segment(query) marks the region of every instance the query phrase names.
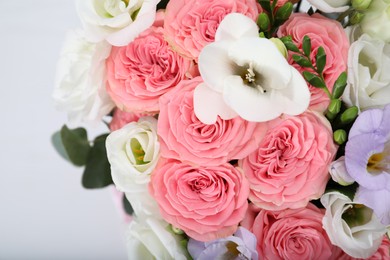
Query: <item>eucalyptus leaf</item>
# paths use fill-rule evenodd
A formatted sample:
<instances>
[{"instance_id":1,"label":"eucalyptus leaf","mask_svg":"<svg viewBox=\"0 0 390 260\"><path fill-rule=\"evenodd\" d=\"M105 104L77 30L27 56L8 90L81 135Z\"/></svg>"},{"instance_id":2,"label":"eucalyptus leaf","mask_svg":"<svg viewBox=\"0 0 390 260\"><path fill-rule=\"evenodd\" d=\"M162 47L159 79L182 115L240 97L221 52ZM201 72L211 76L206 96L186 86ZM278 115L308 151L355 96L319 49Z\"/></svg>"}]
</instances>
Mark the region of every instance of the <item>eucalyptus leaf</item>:
<instances>
[{"instance_id":1,"label":"eucalyptus leaf","mask_svg":"<svg viewBox=\"0 0 390 260\"><path fill-rule=\"evenodd\" d=\"M98 188L102 188L109 185L113 183L111 175L110 165L107 156L105 142L108 135L109 134L105 134L98 137L94 140L94 143L88 155L86 166L82 178L82 185L86 188L91 189Z\"/></svg>"},{"instance_id":2,"label":"eucalyptus leaf","mask_svg":"<svg viewBox=\"0 0 390 260\"><path fill-rule=\"evenodd\" d=\"M347 84L347 74L346 72L342 72L339 76L334 84L332 92L332 97L335 98L340 98L342 95L344 91Z\"/></svg>"},{"instance_id":3,"label":"eucalyptus leaf","mask_svg":"<svg viewBox=\"0 0 390 260\"><path fill-rule=\"evenodd\" d=\"M322 73L325 67L326 63L326 55L325 51L323 47L319 47L317 51L316 58L316 63L317 71L318 73Z\"/></svg>"},{"instance_id":4,"label":"eucalyptus leaf","mask_svg":"<svg viewBox=\"0 0 390 260\"><path fill-rule=\"evenodd\" d=\"M83 128L69 129L65 124L60 131L62 143L70 162L77 166L81 166L86 165L87 157L91 148L88 140L87 131Z\"/></svg>"},{"instance_id":5,"label":"eucalyptus leaf","mask_svg":"<svg viewBox=\"0 0 390 260\"><path fill-rule=\"evenodd\" d=\"M61 135L60 131L57 131L52 135L51 140L53 146L60 156L69 161L71 161L70 160L68 156L64 146L62 142Z\"/></svg>"},{"instance_id":6,"label":"eucalyptus leaf","mask_svg":"<svg viewBox=\"0 0 390 260\"><path fill-rule=\"evenodd\" d=\"M304 54L308 57L310 57L311 49L311 41L310 39L306 34L303 39L302 47Z\"/></svg>"}]
</instances>

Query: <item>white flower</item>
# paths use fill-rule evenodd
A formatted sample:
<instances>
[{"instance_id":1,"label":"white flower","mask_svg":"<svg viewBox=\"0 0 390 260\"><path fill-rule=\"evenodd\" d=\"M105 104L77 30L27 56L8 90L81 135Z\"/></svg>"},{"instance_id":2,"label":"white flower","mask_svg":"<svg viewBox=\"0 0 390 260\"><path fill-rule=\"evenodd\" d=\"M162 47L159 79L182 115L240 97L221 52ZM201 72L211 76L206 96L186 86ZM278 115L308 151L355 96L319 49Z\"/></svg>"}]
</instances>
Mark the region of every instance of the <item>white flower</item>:
<instances>
[{"instance_id":1,"label":"white flower","mask_svg":"<svg viewBox=\"0 0 390 260\"><path fill-rule=\"evenodd\" d=\"M321 11L328 13L343 12L347 10L348 10L350 2L352 1L348 0L307 0L309 3Z\"/></svg>"},{"instance_id":2,"label":"white flower","mask_svg":"<svg viewBox=\"0 0 390 260\"><path fill-rule=\"evenodd\" d=\"M345 195L336 191L325 193L321 198L321 202L326 209L325 215L323 219L323 226L327 233L332 243L340 248L349 255L356 258L367 258L376 252L382 241L383 236L386 232L386 227L380 223L371 209L352 201Z\"/></svg>"},{"instance_id":3,"label":"white flower","mask_svg":"<svg viewBox=\"0 0 390 260\"><path fill-rule=\"evenodd\" d=\"M150 27L154 23L156 12L156 6L160 0L81 0L77 0L76 4L79 16L86 31L88 39L95 42L101 41L105 39L111 44L115 46L122 46L126 45L130 42L143 31Z\"/></svg>"},{"instance_id":4,"label":"white flower","mask_svg":"<svg viewBox=\"0 0 390 260\"><path fill-rule=\"evenodd\" d=\"M68 111L69 125L76 125L81 122L96 122L100 121L102 117L110 112L114 105L107 93L105 89L105 59L110 55L111 46L106 43L91 43L86 40L82 31L69 31L58 62L55 87L53 97L56 103L58 109Z\"/></svg>"},{"instance_id":5,"label":"white flower","mask_svg":"<svg viewBox=\"0 0 390 260\"><path fill-rule=\"evenodd\" d=\"M141 219L136 217L130 224L128 229L126 242L128 255L128 259L144 259L142 260L155 259L167 260L170 259L187 259L185 250L180 243L180 236L174 235L168 231L169 227L168 223L164 221L151 218Z\"/></svg>"},{"instance_id":6,"label":"white flower","mask_svg":"<svg viewBox=\"0 0 390 260\"><path fill-rule=\"evenodd\" d=\"M275 45L270 40L258 37L258 28L254 21L242 14L233 13L226 16L219 25L215 37L216 41L204 47L199 56L199 69L204 82L195 89L194 96L194 108L196 116L205 124L213 124L219 115L222 119L230 119L238 115L249 121L261 122L271 120L279 116L283 113L294 115L304 112L308 106L310 98L310 94L307 84L298 71L288 64L286 60Z\"/></svg>"},{"instance_id":7,"label":"white flower","mask_svg":"<svg viewBox=\"0 0 390 260\"><path fill-rule=\"evenodd\" d=\"M146 185L140 185L137 190L130 192L126 192L125 194L127 199L130 203L134 212L135 216L139 218L151 217L151 216L157 219L163 219L160 213L159 208L157 202L150 194L148 189L148 185L144 184ZM144 189L141 188L143 187Z\"/></svg>"},{"instance_id":8,"label":"white flower","mask_svg":"<svg viewBox=\"0 0 390 260\"><path fill-rule=\"evenodd\" d=\"M349 105L356 105L362 110L375 107L382 107L385 105L390 103L390 75L388 71L390 67L390 44L386 44L380 40L372 38L366 34L363 34L359 39L352 44L349 50L348 61L348 84L342 98Z\"/></svg>"},{"instance_id":9,"label":"white flower","mask_svg":"<svg viewBox=\"0 0 390 260\"><path fill-rule=\"evenodd\" d=\"M331 176L333 180L334 181L340 184L340 185L347 186L355 182L355 181L348 173L345 164L345 156L341 156L341 157L334 161L329 165L329 171Z\"/></svg>"},{"instance_id":10,"label":"white flower","mask_svg":"<svg viewBox=\"0 0 390 260\"><path fill-rule=\"evenodd\" d=\"M367 11L364 12L364 16L360 24L362 28L362 31L368 34L372 37L376 39L380 39L386 42L390 43L390 0L374 0L370 5Z\"/></svg>"},{"instance_id":11,"label":"white flower","mask_svg":"<svg viewBox=\"0 0 390 260\"><path fill-rule=\"evenodd\" d=\"M137 122L132 122L121 128L109 134L106 141L107 156L111 166L111 172L113 180L118 190L128 193L141 192L145 191L150 180L150 174L154 169L159 158L159 152L160 146L157 135L157 120L152 117L143 117Z\"/></svg>"}]
</instances>

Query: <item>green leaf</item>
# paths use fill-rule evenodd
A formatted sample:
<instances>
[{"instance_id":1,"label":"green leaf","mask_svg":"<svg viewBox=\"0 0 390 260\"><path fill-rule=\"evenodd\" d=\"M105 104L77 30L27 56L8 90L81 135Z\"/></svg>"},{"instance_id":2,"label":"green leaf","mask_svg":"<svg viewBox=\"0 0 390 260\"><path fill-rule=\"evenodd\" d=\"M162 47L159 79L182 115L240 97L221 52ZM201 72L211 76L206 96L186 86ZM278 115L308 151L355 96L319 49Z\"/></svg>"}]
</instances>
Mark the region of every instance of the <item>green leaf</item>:
<instances>
[{"instance_id":1,"label":"green leaf","mask_svg":"<svg viewBox=\"0 0 390 260\"><path fill-rule=\"evenodd\" d=\"M86 188L92 189L97 188L101 188L109 185L113 183L111 175L110 165L107 156L105 142L108 135L109 134L105 134L98 137L94 140L94 143L88 155L86 166L82 178L82 185Z\"/></svg>"},{"instance_id":2,"label":"green leaf","mask_svg":"<svg viewBox=\"0 0 390 260\"><path fill-rule=\"evenodd\" d=\"M310 72L306 71L304 71L303 74L304 77L307 82L311 85L318 88L326 88L326 86L323 80L319 77Z\"/></svg>"},{"instance_id":3,"label":"green leaf","mask_svg":"<svg viewBox=\"0 0 390 260\"><path fill-rule=\"evenodd\" d=\"M57 152L58 152L60 156L69 161L70 160L67 154L64 146L61 139L61 133L59 130L52 135L51 140L52 144Z\"/></svg>"},{"instance_id":4,"label":"green leaf","mask_svg":"<svg viewBox=\"0 0 390 260\"><path fill-rule=\"evenodd\" d=\"M287 49L288 50L295 52L299 52L299 48L292 42L292 37L290 36L285 36L279 39L283 42Z\"/></svg>"},{"instance_id":5,"label":"green leaf","mask_svg":"<svg viewBox=\"0 0 390 260\"><path fill-rule=\"evenodd\" d=\"M333 98L340 98L342 95L344 91L347 84L347 74L346 72L342 72L337 79L333 87L332 94Z\"/></svg>"},{"instance_id":6,"label":"green leaf","mask_svg":"<svg viewBox=\"0 0 390 260\"><path fill-rule=\"evenodd\" d=\"M307 14L311 16L312 15L315 13L313 8L311 7L310 7L307 12Z\"/></svg>"},{"instance_id":7,"label":"green leaf","mask_svg":"<svg viewBox=\"0 0 390 260\"><path fill-rule=\"evenodd\" d=\"M312 65L311 61L310 61L306 58L302 56L295 54L293 54L292 57L295 62L302 67L311 67Z\"/></svg>"},{"instance_id":8,"label":"green leaf","mask_svg":"<svg viewBox=\"0 0 390 260\"><path fill-rule=\"evenodd\" d=\"M308 57L310 57L311 49L311 41L310 39L306 34L303 39L302 47L304 54Z\"/></svg>"},{"instance_id":9,"label":"green leaf","mask_svg":"<svg viewBox=\"0 0 390 260\"><path fill-rule=\"evenodd\" d=\"M122 201L124 209L127 214L131 215L135 212L134 211L130 203L124 194L123 197Z\"/></svg>"},{"instance_id":10,"label":"green leaf","mask_svg":"<svg viewBox=\"0 0 390 260\"><path fill-rule=\"evenodd\" d=\"M261 6L266 12L271 13L271 7L270 0L258 0L258 1Z\"/></svg>"},{"instance_id":11,"label":"green leaf","mask_svg":"<svg viewBox=\"0 0 390 260\"><path fill-rule=\"evenodd\" d=\"M317 51L316 58L316 63L317 71L318 73L322 73L324 68L325 68L326 62L326 55L325 51L323 47L319 47Z\"/></svg>"},{"instance_id":12,"label":"green leaf","mask_svg":"<svg viewBox=\"0 0 390 260\"><path fill-rule=\"evenodd\" d=\"M282 7L278 8L275 15L275 19L278 20L287 20L290 16L293 10L293 4L289 2L286 2Z\"/></svg>"},{"instance_id":13,"label":"green leaf","mask_svg":"<svg viewBox=\"0 0 390 260\"><path fill-rule=\"evenodd\" d=\"M87 135L87 131L83 128L69 129L65 124L61 130L61 137L62 143L67 154L69 158L70 162L77 166L82 166L86 164L87 157L90 150L90 146Z\"/></svg>"},{"instance_id":14,"label":"green leaf","mask_svg":"<svg viewBox=\"0 0 390 260\"><path fill-rule=\"evenodd\" d=\"M263 13L259 14L257 21L257 25L259 26L260 30L261 31L265 32L269 30L270 22L268 15L266 13Z\"/></svg>"}]
</instances>

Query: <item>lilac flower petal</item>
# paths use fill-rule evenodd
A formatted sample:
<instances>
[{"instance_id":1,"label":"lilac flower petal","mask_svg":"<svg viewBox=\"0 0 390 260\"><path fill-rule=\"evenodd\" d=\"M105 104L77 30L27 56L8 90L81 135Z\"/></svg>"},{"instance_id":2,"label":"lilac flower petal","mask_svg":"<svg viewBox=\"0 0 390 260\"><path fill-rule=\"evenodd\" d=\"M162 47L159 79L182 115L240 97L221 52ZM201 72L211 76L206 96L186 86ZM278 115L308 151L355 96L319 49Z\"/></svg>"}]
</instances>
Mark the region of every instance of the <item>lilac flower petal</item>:
<instances>
[{"instance_id":1,"label":"lilac flower petal","mask_svg":"<svg viewBox=\"0 0 390 260\"><path fill-rule=\"evenodd\" d=\"M372 133L376 133L381 125L383 117L383 111L380 109L372 109L365 111L359 115L349 133L349 138L355 137L355 136L363 134Z\"/></svg>"},{"instance_id":2,"label":"lilac flower petal","mask_svg":"<svg viewBox=\"0 0 390 260\"><path fill-rule=\"evenodd\" d=\"M390 191L390 174L386 172L374 175L367 171L367 163L371 155L377 153L381 153L384 149L384 145L387 141L385 137L373 133L367 134L361 134L351 138L348 140L345 151L345 161L348 172L352 178L353 178L362 186L368 189L377 190L386 189Z\"/></svg>"},{"instance_id":3,"label":"lilac flower petal","mask_svg":"<svg viewBox=\"0 0 390 260\"><path fill-rule=\"evenodd\" d=\"M372 209L377 217L381 222L382 224L386 225L390 225L390 191L385 189L379 190L373 190L367 189L363 187L359 187L355 196L354 200L359 203L363 204Z\"/></svg>"},{"instance_id":4,"label":"lilac flower petal","mask_svg":"<svg viewBox=\"0 0 390 260\"><path fill-rule=\"evenodd\" d=\"M194 239L189 239L187 247L188 250L193 259L198 259L199 255L204 251L206 247L204 242L201 242Z\"/></svg>"}]
</instances>

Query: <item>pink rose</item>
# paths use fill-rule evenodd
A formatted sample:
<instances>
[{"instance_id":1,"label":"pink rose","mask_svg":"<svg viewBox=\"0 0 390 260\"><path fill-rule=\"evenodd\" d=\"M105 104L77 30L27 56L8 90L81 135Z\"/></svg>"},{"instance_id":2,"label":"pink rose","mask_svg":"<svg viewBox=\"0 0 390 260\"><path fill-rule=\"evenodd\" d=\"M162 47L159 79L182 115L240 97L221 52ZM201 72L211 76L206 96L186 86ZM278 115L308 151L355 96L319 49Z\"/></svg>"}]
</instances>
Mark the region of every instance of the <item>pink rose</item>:
<instances>
[{"instance_id":1,"label":"pink rose","mask_svg":"<svg viewBox=\"0 0 390 260\"><path fill-rule=\"evenodd\" d=\"M125 112L119 109L115 109L113 115L112 119L109 126L111 131L113 131L117 130L121 128L125 125L131 122L136 122L142 115L137 113Z\"/></svg>"},{"instance_id":2,"label":"pink rose","mask_svg":"<svg viewBox=\"0 0 390 260\"><path fill-rule=\"evenodd\" d=\"M259 11L259 7L256 0L170 0L167 6L164 27L167 39L174 49L184 56L192 59L197 60L201 49L206 45L214 41L215 32L223 18L230 13L241 13L256 21Z\"/></svg>"},{"instance_id":3,"label":"pink rose","mask_svg":"<svg viewBox=\"0 0 390 260\"><path fill-rule=\"evenodd\" d=\"M256 206L270 210L279 210L289 208L294 208L305 207L310 199L318 199L324 192L326 184L329 178L328 166L332 161L336 153L337 148L333 142L333 135L329 122L322 116L309 111L295 117L285 116L269 122L269 129L257 150L239 162L239 165L243 168L244 172L250 183L251 190L249 198Z\"/></svg>"},{"instance_id":4,"label":"pink rose","mask_svg":"<svg viewBox=\"0 0 390 260\"><path fill-rule=\"evenodd\" d=\"M150 192L159 205L160 211L163 218L174 226L183 230L186 234L195 239L201 241L208 241L229 236L233 234L236 230L239 222L243 219L248 207L247 199L249 191L248 183L244 176L238 169L227 163L219 166L207 167L196 167L176 161L171 160L159 165L151 176L151 182L149 186Z\"/></svg>"},{"instance_id":5,"label":"pink rose","mask_svg":"<svg viewBox=\"0 0 390 260\"><path fill-rule=\"evenodd\" d=\"M110 55L107 61L107 91L113 100L120 109L129 112L159 112L159 107L158 102L160 97L175 87L181 80L192 77L197 74L193 62L180 56L169 48L168 44L164 39L162 27L151 27L126 46L122 47L113 47Z\"/></svg>"},{"instance_id":6,"label":"pink rose","mask_svg":"<svg viewBox=\"0 0 390 260\"><path fill-rule=\"evenodd\" d=\"M347 69L347 58L349 46L349 41L345 32L339 22L327 18L317 13L311 16L301 13L295 13L290 16L289 20L281 26L278 32L279 37L288 35L292 36L293 42L301 49L304 36L306 35L310 37L312 45L312 50L311 60L315 63L315 56L319 47L323 47L327 56L326 63L323 73L325 81L329 90L331 91L336 80L341 73ZM323 90L321 89L310 86L311 95L311 100L310 107L321 112L325 111L329 103L329 98ZM290 55L290 62L300 71L309 70L306 68L302 68L292 61L292 55Z\"/></svg>"},{"instance_id":7,"label":"pink rose","mask_svg":"<svg viewBox=\"0 0 390 260\"><path fill-rule=\"evenodd\" d=\"M183 81L179 84L175 90L163 96L160 101L160 111L158 123L158 134L160 138L161 146L161 155L166 158L171 158L200 165L219 165L234 159L239 159L243 158L256 149L266 131L266 124L249 122L238 117L228 120L224 120L218 117L217 121L213 124L209 125L204 124L195 116L193 104L193 95L195 87L202 82L202 78L198 77L191 80Z\"/></svg>"},{"instance_id":8,"label":"pink rose","mask_svg":"<svg viewBox=\"0 0 390 260\"><path fill-rule=\"evenodd\" d=\"M289 209L281 211L274 211L260 210L251 204L247 213L241 225L251 231L257 237L257 250L259 254L259 259L270 259L275 260L280 259L287 260L308 259L313 260L317 259L326 260L331 259L332 251L332 245L325 231L322 227L323 212L312 204L308 204L306 208L293 209Z\"/></svg>"}]
</instances>

